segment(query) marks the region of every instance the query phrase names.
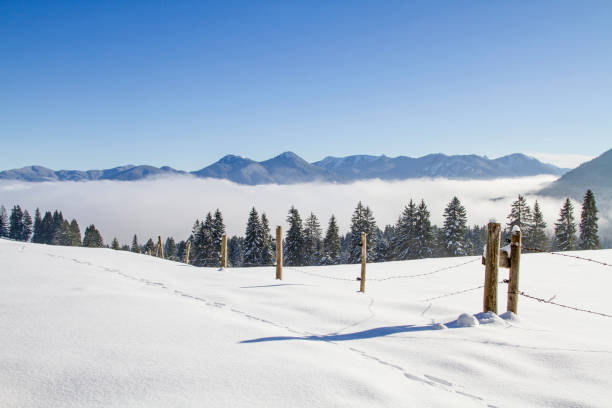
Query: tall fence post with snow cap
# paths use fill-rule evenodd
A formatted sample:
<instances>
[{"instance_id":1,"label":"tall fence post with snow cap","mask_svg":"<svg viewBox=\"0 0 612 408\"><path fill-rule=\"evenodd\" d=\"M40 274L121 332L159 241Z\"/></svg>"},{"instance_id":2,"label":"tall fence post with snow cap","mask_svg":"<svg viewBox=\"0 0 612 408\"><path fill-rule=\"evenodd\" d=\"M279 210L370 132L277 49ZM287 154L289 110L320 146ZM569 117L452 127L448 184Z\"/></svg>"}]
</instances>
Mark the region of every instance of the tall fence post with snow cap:
<instances>
[{"instance_id":1,"label":"tall fence post with snow cap","mask_svg":"<svg viewBox=\"0 0 612 408\"><path fill-rule=\"evenodd\" d=\"M366 233L362 231L361 236L361 273L360 288L360 292L364 293L365 291L366 270L367 254L367 246Z\"/></svg>"},{"instance_id":2,"label":"tall fence post with snow cap","mask_svg":"<svg viewBox=\"0 0 612 408\"><path fill-rule=\"evenodd\" d=\"M191 242L189 241L188 240L186 247L184 262L184 263L189 264L189 258Z\"/></svg>"},{"instance_id":3,"label":"tall fence post with snow cap","mask_svg":"<svg viewBox=\"0 0 612 408\"><path fill-rule=\"evenodd\" d=\"M497 285L499 265L500 241L500 237L501 227L499 223L489 222L487 229L487 239L485 255L485 280L483 304L483 311L487 312L491 311L497 314Z\"/></svg>"},{"instance_id":4,"label":"tall fence post with snow cap","mask_svg":"<svg viewBox=\"0 0 612 408\"><path fill-rule=\"evenodd\" d=\"M283 255L282 240L282 227L277 225L276 232L276 279L282 280Z\"/></svg>"},{"instance_id":5,"label":"tall fence post with snow cap","mask_svg":"<svg viewBox=\"0 0 612 408\"><path fill-rule=\"evenodd\" d=\"M161 236L158 236L158 256L162 258L164 258L164 253Z\"/></svg>"},{"instance_id":6,"label":"tall fence post with snow cap","mask_svg":"<svg viewBox=\"0 0 612 408\"><path fill-rule=\"evenodd\" d=\"M227 235L223 233L221 241L221 268L226 268L227 266Z\"/></svg>"},{"instance_id":7,"label":"tall fence post with snow cap","mask_svg":"<svg viewBox=\"0 0 612 408\"><path fill-rule=\"evenodd\" d=\"M519 276L522 234L520 228L515 225L512 229L510 263L510 270L508 286L507 310L517 314L519 283Z\"/></svg>"}]
</instances>

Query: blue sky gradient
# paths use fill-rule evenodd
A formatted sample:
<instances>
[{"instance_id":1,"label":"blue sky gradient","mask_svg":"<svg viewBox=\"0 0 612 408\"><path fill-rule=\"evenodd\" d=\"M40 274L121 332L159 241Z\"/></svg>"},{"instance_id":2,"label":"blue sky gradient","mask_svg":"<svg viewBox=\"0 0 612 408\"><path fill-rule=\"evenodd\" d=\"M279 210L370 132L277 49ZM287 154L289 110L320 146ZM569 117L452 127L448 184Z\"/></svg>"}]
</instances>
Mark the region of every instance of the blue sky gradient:
<instances>
[{"instance_id":1,"label":"blue sky gradient","mask_svg":"<svg viewBox=\"0 0 612 408\"><path fill-rule=\"evenodd\" d=\"M229 152L261 160L290 149L311 162L328 155L373 154L420 156L429 153L500 155L515 152L598 155L612 146L612 1L465 2L348 1L300 2L242 1L106 2L23 2L0 0L0 139L3 152L0 170L38 163L53 168L89 169L131 164L167 165L187 170L201 169Z\"/></svg>"}]
</instances>

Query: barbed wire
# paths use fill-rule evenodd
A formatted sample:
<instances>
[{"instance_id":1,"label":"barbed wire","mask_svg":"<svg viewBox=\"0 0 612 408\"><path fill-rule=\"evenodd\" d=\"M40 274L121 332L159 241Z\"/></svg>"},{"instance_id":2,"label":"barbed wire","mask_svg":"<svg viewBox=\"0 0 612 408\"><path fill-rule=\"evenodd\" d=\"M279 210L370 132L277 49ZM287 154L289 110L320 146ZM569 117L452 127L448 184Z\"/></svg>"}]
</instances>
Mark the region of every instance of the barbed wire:
<instances>
[{"instance_id":1,"label":"barbed wire","mask_svg":"<svg viewBox=\"0 0 612 408\"><path fill-rule=\"evenodd\" d=\"M430 272L415 274L397 275L384 278L368 278L367 281L369 282L371 281L378 282L395 279L399 279L414 278L426 276L431 275L453 269L472 263L476 262L480 260L480 257L469 261L454 265L438 269Z\"/></svg>"},{"instance_id":2,"label":"barbed wire","mask_svg":"<svg viewBox=\"0 0 612 408\"><path fill-rule=\"evenodd\" d=\"M284 270L285 269L298 272L303 274L321 278L329 279L331 280L346 281L355 282L356 279L350 278L346 278L336 277L310 272L305 271L298 269L294 267L290 267L284 266Z\"/></svg>"},{"instance_id":3,"label":"barbed wire","mask_svg":"<svg viewBox=\"0 0 612 408\"><path fill-rule=\"evenodd\" d=\"M427 302L438 299L457 295L473 291L484 288L484 284L479 286L467 289L465 289L441 295L421 300L421 301L426 302Z\"/></svg>"},{"instance_id":4,"label":"barbed wire","mask_svg":"<svg viewBox=\"0 0 612 408\"><path fill-rule=\"evenodd\" d=\"M612 267L612 264L611 264L593 259L579 256L562 253L555 251L548 251L537 248L523 247L522 248L523 250L541 253L546 253L548 254L562 256L586 261L595 263L609 267Z\"/></svg>"}]
</instances>

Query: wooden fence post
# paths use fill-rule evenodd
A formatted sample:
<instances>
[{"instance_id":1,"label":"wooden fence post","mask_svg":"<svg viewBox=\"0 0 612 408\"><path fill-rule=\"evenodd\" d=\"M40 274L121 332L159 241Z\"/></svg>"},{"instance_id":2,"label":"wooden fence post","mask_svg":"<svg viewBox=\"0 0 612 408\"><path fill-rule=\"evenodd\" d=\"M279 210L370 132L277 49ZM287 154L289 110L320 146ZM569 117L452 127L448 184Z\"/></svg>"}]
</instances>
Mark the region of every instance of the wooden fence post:
<instances>
[{"instance_id":1,"label":"wooden fence post","mask_svg":"<svg viewBox=\"0 0 612 408\"><path fill-rule=\"evenodd\" d=\"M164 253L161 236L158 236L158 256L162 258L164 258Z\"/></svg>"},{"instance_id":2,"label":"wooden fence post","mask_svg":"<svg viewBox=\"0 0 612 408\"><path fill-rule=\"evenodd\" d=\"M149 247L147 250L147 255L150 256L151 254L151 250Z\"/></svg>"},{"instance_id":3,"label":"wooden fence post","mask_svg":"<svg viewBox=\"0 0 612 408\"><path fill-rule=\"evenodd\" d=\"M521 254L521 230L516 226L512 229L511 243L510 266L510 271L508 287L507 310L517 314L518 299L519 281L520 258Z\"/></svg>"},{"instance_id":4,"label":"wooden fence post","mask_svg":"<svg viewBox=\"0 0 612 408\"><path fill-rule=\"evenodd\" d=\"M283 257L282 238L282 227L277 225L276 232L276 279L282 280Z\"/></svg>"},{"instance_id":5,"label":"wooden fence post","mask_svg":"<svg viewBox=\"0 0 612 408\"><path fill-rule=\"evenodd\" d=\"M188 241L186 247L184 263L189 264L189 256L191 243L192 242Z\"/></svg>"},{"instance_id":6,"label":"wooden fence post","mask_svg":"<svg viewBox=\"0 0 612 408\"><path fill-rule=\"evenodd\" d=\"M221 268L226 268L227 266L227 235L223 233L221 241Z\"/></svg>"},{"instance_id":7,"label":"wooden fence post","mask_svg":"<svg viewBox=\"0 0 612 408\"><path fill-rule=\"evenodd\" d=\"M491 311L497 314L497 285L499 265L500 237L501 228L499 223L489 222L487 230L487 244L485 256L485 280L483 306L483 311L486 312Z\"/></svg>"},{"instance_id":8,"label":"wooden fence post","mask_svg":"<svg viewBox=\"0 0 612 408\"><path fill-rule=\"evenodd\" d=\"M360 288L360 292L364 293L365 291L366 270L367 254L367 246L366 233L362 231L361 236L361 275Z\"/></svg>"}]
</instances>

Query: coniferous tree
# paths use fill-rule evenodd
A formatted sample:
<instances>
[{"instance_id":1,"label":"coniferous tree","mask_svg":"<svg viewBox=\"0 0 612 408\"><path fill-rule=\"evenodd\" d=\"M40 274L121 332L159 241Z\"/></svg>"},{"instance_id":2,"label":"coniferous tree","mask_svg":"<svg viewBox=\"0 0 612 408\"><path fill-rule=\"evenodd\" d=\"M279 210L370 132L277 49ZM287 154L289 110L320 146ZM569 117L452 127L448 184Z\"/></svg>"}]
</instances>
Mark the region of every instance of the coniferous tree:
<instances>
[{"instance_id":1,"label":"coniferous tree","mask_svg":"<svg viewBox=\"0 0 612 408\"><path fill-rule=\"evenodd\" d=\"M73 246L81 246L82 241L81 236L80 228L78 223L76 219L72 219L70 223L70 239L71 241L70 245Z\"/></svg>"},{"instance_id":2,"label":"coniferous tree","mask_svg":"<svg viewBox=\"0 0 612 408\"><path fill-rule=\"evenodd\" d=\"M104 243L102 237L100 233L92 223L90 226L86 228L84 233L83 240L83 247L104 247Z\"/></svg>"},{"instance_id":3,"label":"coniferous tree","mask_svg":"<svg viewBox=\"0 0 612 408\"><path fill-rule=\"evenodd\" d=\"M140 253L141 251L140 244L139 246L137 236L135 233L132 240L131 248L130 246L130 251L136 253Z\"/></svg>"},{"instance_id":4,"label":"coniferous tree","mask_svg":"<svg viewBox=\"0 0 612 408\"><path fill-rule=\"evenodd\" d=\"M598 233L598 219L597 215L598 211L596 204L594 195L590 189L586 193L583 200L580 226L579 224L580 231L579 248L584 250L591 249L600 249L600 243Z\"/></svg>"},{"instance_id":5,"label":"coniferous tree","mask_svg":"<svg viewBox=\"0 0 612 408\"><path fill-rule=\"evenodd\" d=\"M512 203L511 208L511 212L507 217L508 221L507 226L507 232L510 233L512 229L515 225L519 227L523 232L527 231L528 227L532 221L532 215L530 209L527 204L526 200L523 196L519 194L517 200Z\"/></svg>"},{"instance_id":6,"label":"coniferous tree","mask_svg":"<svg viewBox=\"0 0 612 408\"><path fill-rule=\"evenodd\" d=\"M417 209L415 204L411 198L408 205L404 207L403 211L398 220L395 229L395 235L393 244L394 254L394 259L401 260L412 259L416 258L417 249L416 246L416 215Z\"/></svg>"},{"instance_id":7,"label":"coniferous tree","mask_svg":"<svg viewBox=\"0 0 612 408\"><path fill-rule=\"evenodd\" d=\"M130 246L126 244L122 245L120 249L123 251L129 252L130 250Z\"/></svg>"},{"instance_id":8,"label":"coniferous tree","mask_svg":"<svg viewBox=\"0 0 612 408\"><path fill-rule=\"evenodd\" d=\"M60 245L63 240L62 233L62 225L64 221L63 215L61 211L55 210L52 217L52 224L51 231L52 229L51 238L51 245Z\"/></svg>"},{"instance_id":9,"label":"coniferous tree","mask_svg":"<svg viewBox=\"0 0 612 408\"><path fill-rule=\"evenodd\" d=\"M23 217L23 211L19 205L15 205L12 210L10 217L9 234L9 238L16 240L22 240L23 232L24 228Z\"/></svg>"},{"instance_id":10,"label":"coniferous tree","mask_svg":"<svg viewBox=\"0 0 612 408\"><path fill-rule=\"evenodd\" d=\"M59 233L57 233L58 240L57 241L57 245L70 246L71 246L73 242L72 237L72 233L71 229L70 224L67 220L64 219L61 224Z\"/></svg>"},{"instance_id":11,"label":"coniferous tree","mask_svg":"<svg viewBox=\"0 0 612 408\"><path fill-rule=\"evenodd\" d=\"M415 237L414 241L415 253L415 258L428 258L433 256L434 250L434 238L433 231L430 220L430 213L424 200L422 200L416 210L414 231Z\"/></svg>"},{"instance_id":12,"label":"coniferous tree","mask_svg":"<svg viewBox=\"0 0 612 408\"><path fill-rule=\"evenodd\" d=\"M154 240L153 242L152 238L149 238L146 242L142 249L142 252L146 254L149 254L154 255L155 245ZM85 245L85 239L83 245L84 247Z\"/></svg>"},{"instance_id":13,"label":"coniferous tree","mask_svg":"<svg viewBox=\"0 0 612 408\"><path fill-rule=\"evenodd\" d=\"M224 222L222 214L219 209L216 209L212 220L211 229L211 242L210 257L209 262L210 266L220 266L221 256L221 245L222 237L226 231Z\"/></svg>"},{"instance_id":14,"label":"coniferous tree","mask_svg":"<svg viewBox=\"0 0 612 408\"><path fill-rule=\"evenodd\" d=\"M568 198L567 198L560 212L560 216L555 225L555 230L553 246L555 250L564 251L574 250L576 242L576 228L575 219L573 213L573 206Z\"/></svg>"},{"instance_id":15,"label":"coniferous tree","mask_svg":"<svg viewBox=\"0 0 612 408\"><path fill-rule=\"evenodd\" d=\"M320 252L321 246L321 234L322 234L318 218L311 212L310 216L307 217L304 223L303 237L304 241L304 257L305 265L319 265L321 256Z\"/></svg>"},{"instance_id":16,"label":"coniferous tree","mask_svg":"<svg viewBox=\"0 0 612 408\"><path fill-rule=\"evenodd\" d=\"M393 259L392 248L392 241L394 237L394 233L395 227L387 224L384 231L379 228L378 227L376 233L377 237L376 242L376 247L371 261L376 262L384 262Z\"/></svg>"},{"instance_id":17,"label":"coniferous tree","mask_svg":"<svg viewBox=\"0 0 612 408\"><path fill-rule=\"evenodd\" d=\"M22 241L29 241L30 238L32 234L32 228L33 222L31 217L28 211L26 210L25 209L23 216L23 228L21 238Z\"/></svg>"},{"instance_id":18,"label":"coniferous tree","mask_svg":"<svg viewBox=\"0 0 612 408\"><path fill-rule=\"evenodd\" d=\"M262 239L261 262L262 265L272 265L274 262L275 255L273 247L273 239L271 233L268 219L265 213L262 213L261 218L261 231Z\"/></svg>"},{"instance_id":19,"label":"coniferous tree","mask_svg":"<svg viewBox=\"0 0 612 408\"><path fill-rule=\"evenodd\" d=\"M261 224L258 214L254 206L250 212L247 224L243 249L243 266L253 266L260 265L262 258L263 240Z\"/></svg>"},{"instance_id":20,"label":"coniferous tree","mask_svg":"<svg viewBox=\"0 0 612 408\"><path fill-rule=\"evenodd\" d=\"M41 238L41 228L42 220L41 213L39 208L37 208L35 212L32 241L34 243L42 243Z\"/></svg>"},{"instance_id":21,"label":"coniferous tree","mask_svg":"<svg viewBox=\"0 0 612 408\"><path fill-rule=\"evenodd\" d=\"M0 237L8 237L9 235L9 221L7 213L5 208L2 204L2 206L0 206Z\"/></svg>"},{"instance_id":22,"label":"coniferous tree","mask_svg":"<svg viewBox=\"0 0 612 408\"><path fill-rule=\"evenodd\" d=\"M232 267L238 267L242 266L243 260L242 251L242 247L244 240L242 237L232 236L228 241L228 261Z\"/></svg>"},{"instance_id":23,"label":"coniferous tree","mask_svg":"<svg viewBox=\"0 0 612 408\"><path fill-rule=\"evenodd\" d=\"M54 234L53 225L53 217L51 211L46 211L44 215L40 224L40 231L38 241L40 243L48 244L52 244Z\"/></svg>"},{"instance_id":24,"label":"coniferous tree","mask_svg":"<svg viewBox=\"0 0 612 408\"><path fill-rule=\"evenodd\" d=\"M349 256L348 263L356 263L361 262L361 233L366 232L367 259L376 259L375 255L377 238L377 226L372 212L369 207L363 205L360 200L352 216L351 220Z\"/></svg>"},{"instance_id":25,"label":"coniferous tree","mask_svg":"<svg viewBox=\"0 0 612 408\"><path fill-rule=\"evenodd\" d=\"M165 242L164 245L164 254L167 259L176 259L177 255L177 246L173 237L168 237Z\"/></svg>"},{"instance_id":26,"label":"coniferous tree","mask_svg":"<svg viewBox=\"0 0 612 408\"><path fill-rule=\"evenodd\" d=\"M467 217L465 209L457 197L453 197L445 209L444 214L444 222L442 230L444 245L444 251L446 256L466 256L469 252L469 248L466 244L465 240L465 236L467 228Z\"/></svg>"},{"instance_id":27,"label":"coniferous tree","mask_svg":"<svg viewBox=\"0 0 612 408\"><path fill-rule=\"evenodd\" d=\"M297 266L305 264L305 253L302 221L298 211L295 207L291 206L287 219L289 226L285 240L284 249L284 263L288 266Z\"/></svg>"},{"instance_id":28,"label":"coniferous tree","mask_svg":"<svg viewBox=\"0 0 612 408\"><path fill-rule=\"evenodd\" d=\"M120 249L120 245L118 239L116 237L112 239L111 245L111 249L118 250Z\"/></svg>"},{"instance_id":29,"label":"coniferous tree","mask_svg":"<svg viewBox=\"0 0 612 408\"><path fill-rule=\"evenodd\" d=\"M334 215L332 215L330 219L325 237L323 243L323 251L322 264L330 265L339 263L341 250L342 249L338 226Z\"/></svg>"},{"instance_id":30,"label":"coniferous tree","mask_svg":"<svg viewBox=\"0 0 612 408\"><path fill-rule=\"evenodd\" d=\"M536 200L533 210L531 222L527 227L527 230L524 235L525 237L523 244L524 249L528 251L527 248L531 248L541 250L546 250L549 246L549 238L547 237L546 230L547 225L541 210L539 204Z\"/></svg>"}]
</instances>

